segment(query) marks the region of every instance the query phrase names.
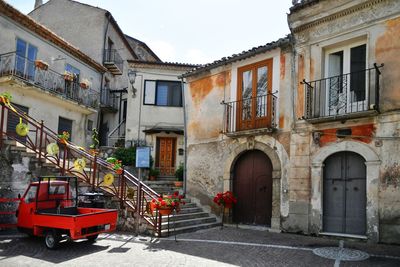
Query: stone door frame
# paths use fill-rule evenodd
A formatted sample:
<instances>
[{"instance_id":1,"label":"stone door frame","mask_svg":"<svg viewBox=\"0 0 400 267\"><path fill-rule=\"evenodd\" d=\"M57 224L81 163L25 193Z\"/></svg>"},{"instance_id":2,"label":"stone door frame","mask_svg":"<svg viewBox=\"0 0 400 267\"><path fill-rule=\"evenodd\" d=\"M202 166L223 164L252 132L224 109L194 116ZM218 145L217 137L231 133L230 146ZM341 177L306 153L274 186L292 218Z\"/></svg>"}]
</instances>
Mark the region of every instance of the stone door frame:
<instances>
[{"instance_id":1,"label":"stone door frame","mask_svg":"<svg viewBox=\"0 0 400 267\"><path fill-rule=\"evenodd\" d=\"M268 156L271 161L272 165L272 206L271 229L273 230L280 231L281 215L281 163L279 158L275 150L267 145L258 141L254 141L250 146L249 143L244 143L239 145L234 149L232 151L231 156L227 160L225 164L223 179L224 181L223 187L223 191L233 190L232 183L234 171L234 167L237 159L244 153L251 150L260 150ZM230 221L233 218L229 217Z\"/></svg>"},{"instance_id":2,"label":"stone door frame","mask_svg":"<svg viewBox=\"0 0 400 267\"><path fill-rule=\"evenodd\" d=\"M311 201L310 226L311 232L319 233L322 229L323 199L322 195L323 191L323 173L324 161L331 155L338 152L348 151L356 153L360 155L365 159L366 171L366 192L367 198L366 215L367 229L366 234L369 239L375 242L379 242L379 194L379 169L381 162L375 151L364 143L352 141L341 141L343 142L336 143L323 147L312 157L311 166L311 184L312 188L311 197Z\"/></svg>"}]
</instances>

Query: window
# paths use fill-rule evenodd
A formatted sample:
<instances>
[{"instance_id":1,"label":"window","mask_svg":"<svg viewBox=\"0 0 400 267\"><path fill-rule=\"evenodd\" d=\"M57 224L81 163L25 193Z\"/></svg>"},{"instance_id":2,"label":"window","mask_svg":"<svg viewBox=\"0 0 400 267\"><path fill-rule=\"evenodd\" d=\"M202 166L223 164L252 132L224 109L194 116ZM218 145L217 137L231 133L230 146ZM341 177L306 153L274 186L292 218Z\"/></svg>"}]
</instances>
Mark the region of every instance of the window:
<instances>
[{"instance_id":1,"label":"window","mask_svg":"<svg viewBox=\"0 0 400 267\"><path fill-rule=\"evenodd\" d=\"M267 110L271 107L272 96L271 98L272 86L272 59L268 59L257 63L245 66L238 69L238 87L237 96L238 104L237 109L238 125L238 129L241 130L267 127L271 122L271 111Z\"/></svg>"},{"instance_id":2,"label":"window","mask_svg":"<svg viewBox=\"0 0 400 267\"><path fill-rule=\"evenodd\" d=\"M326 81L325 85L327 89L326 92L326 112L331 115L346 113L352 110L363 110L363 106L366 99L367 79L365 71L367 67L366 52L366 46L365 42L357 42L349 45L337 47L332 49L327 49L325 52L325 73Z\"/></svg>"},{"instance_id":3,"label":"window","mask_svg":"<svg viewBox=\"0 0 400 267\"><path fill-rule=\"evenodd\" d=\"M27 79L32 80L34 79L35 73L35 66L34 61L36 60L37 54L37 48L31 44L28 43L23 40L18 38L16 42L16 66L15 66L17 74L18 75Z\"/></svg>"},{"instance_id":4,"label":"window","mask_svg":"<svg viewBox=\"0 0 400 267\"><path fill-rule=\"evenodd\" d=\"M73 74L73 82L67 81L65 83L65 87L67 96L73 99L77 99L79 95L80 85L79 87L80 75L80 70L69 64L66 64L65 69L65 71L70 73Z\"/></svg>"},{"instance_id":5,"label":"window","mask_svg":"<svg viewBox=\"0 0 400 267\"><path fill-rule=\"evenodd\" d=\"M145 88L144 105L170 106L181 107L182 105L182 93L181 82L175 81L153 81L145 80Z\"/></svg>"},{"instance_id":6,"label":"window","mask_svg":"<svg viewBox=\"0 0 400 267\"><path fill-rule=\"evenodd\" d=\"M72 138L72 120L67 119L62 117L59 117L58 132L58 134L62 134L64 132L62 131L67 131L70 135L69 141L70 140L71 142Z\"/></svg>"},{"instance_id":7,"label":"window","mask_svg":"<svg viewBox=\"0 0 400 267\"><path fill-rule=\"evenodd\" d=\"M29 189L26 193L25 198L24 196L24 200L26 203L30 203L34 201L35 201L37 192L37 186L31 185Z\"/></svg>"},{"instance_id":8,"label":"window","mask_svg":"<svg viewBox=\"0 0 400 267\"><path fill-rule=\"evenodd\" d=\"M92 131L93 129L93 121L89 119L88 120L87 125L87 129L88 131Z\"/></svg>"}]
</instances>

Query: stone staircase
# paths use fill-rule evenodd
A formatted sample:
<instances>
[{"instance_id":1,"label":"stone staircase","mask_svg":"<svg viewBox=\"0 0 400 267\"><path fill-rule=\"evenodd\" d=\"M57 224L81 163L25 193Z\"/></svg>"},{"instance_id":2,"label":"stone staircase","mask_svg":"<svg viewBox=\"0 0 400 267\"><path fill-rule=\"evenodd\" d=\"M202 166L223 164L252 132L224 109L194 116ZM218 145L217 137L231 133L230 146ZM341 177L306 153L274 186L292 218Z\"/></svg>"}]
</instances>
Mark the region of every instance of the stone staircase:
<instances>
[{"instance_id":1,"label":"stone staircase","mask_svg":"<svg viewBox=\"0 0 400 267\"><path fill-rule=\"evenodd\" d=\"M165 236L187 232L191 232L203 229L220 226L221 224L214 215L213 216L206 212L200 207L195 203L192 203L191 199L187 198L183 200L187 203L181 206L180 212L176 214L172 214L168 217L169 216L163 216L161 226L161 236ZM170 194L176 191L182 192L182 187L175 187L174 182L177 179L173 176L159 176L156 181L145 181L146 184L154 190L161 194Z\"/></svg>"}]
</instances>

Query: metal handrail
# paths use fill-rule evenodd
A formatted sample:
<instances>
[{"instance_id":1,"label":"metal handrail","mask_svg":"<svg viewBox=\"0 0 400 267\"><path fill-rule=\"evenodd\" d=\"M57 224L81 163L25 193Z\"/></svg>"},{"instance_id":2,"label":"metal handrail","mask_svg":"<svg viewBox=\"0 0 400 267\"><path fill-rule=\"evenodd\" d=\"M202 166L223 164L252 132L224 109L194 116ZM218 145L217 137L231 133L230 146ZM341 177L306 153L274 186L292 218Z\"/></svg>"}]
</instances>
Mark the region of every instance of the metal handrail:
<instances>
[{"instance_id":1,"label":"metal handrail","mask_svg":"<svg viewBox=\"0 0 400 267\"><path fill-rule=\"evenodd\" d=\"M328 117L372 110L379 111L379 98L381 69L385 64L377 65L375 62L374 67L361 70L340 75L337 75L312 81L306 81L305 79L301 82L305 87L306 105L304 119L310 119Z\"/></svg>"},{"instance_id":2,"label":"metal handrail","mask_svg":"<svg viewBox=\"0 0 400 267\"><path fill-rule=\"evenodd\" d=\"M121 207L127 206L141 217L154 228L155 233L161 234L161 216L158 214L153 214L144 209L143 206L148 206L151 199L160 197L160 195L132 174L127 171L123 168L121 175L114 170L113 165L98 157L96 153L92 154L88 151L70 142L65 142L53 131L44 125L43 121L38 121L26 114L16 107L14 112L7 104L0 102L1 111L0 116L0 147L3 148L3 138L6 137L16 141L30 150L35 152L41 165L45 161L51 163L61 169L62 176L68 173L72 175L77 176L80 181L87 183L94 189L99 189L112 195L120 200ZM20 137L14 132L8 132L5 123L5 118L9 115L20 117L29 127L29 134L25 137ZM54 143L58 145L59 151L53 154L46 149L50 143ZM110 173L114 175L114 180L109 184L104 182L104 176ZM74 164L77 159L84 159L86 166L79 168ZM128 190L133 190L137 196L139 194L139 203L137 197L128 198Z\"/></svg>"},{"instance_id":3,"label":"metal handrail","mask_svg":"<svg viewBox=\"0 0 400 267\"><path fill-rule=\"evenodd\" d=\"M275 128L276 126L275 119L276 121L276 108L277 96L273 93L268 93L263 95L227 102L221 102L221 104L225 106L224 112L223 133L231 133L238 132L243 130L266 128ZM254 120L246 129L244 129L241 125L244 120ZM262 123L254 123L255 120L265 119Z\"/></svg>"}]
</instances>

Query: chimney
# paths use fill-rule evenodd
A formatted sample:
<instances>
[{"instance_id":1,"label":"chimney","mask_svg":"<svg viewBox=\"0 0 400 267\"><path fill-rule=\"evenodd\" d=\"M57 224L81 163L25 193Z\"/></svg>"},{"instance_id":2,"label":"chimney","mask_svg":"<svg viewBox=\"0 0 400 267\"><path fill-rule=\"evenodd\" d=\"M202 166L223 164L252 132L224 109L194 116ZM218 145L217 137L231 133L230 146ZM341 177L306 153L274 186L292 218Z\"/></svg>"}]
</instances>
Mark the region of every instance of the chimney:
<instances>
[{"instance_id":1,"label":"chimney","mask_svg":"<svg viewBox=\"0 0 400 267\"><path fill-rule=\"evenodd\" d=\"M43 1L41 0L35 0L35 4L34 9L35 9L42 5L43 3Z\"/></svg>"}]
</instances>

